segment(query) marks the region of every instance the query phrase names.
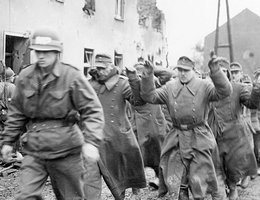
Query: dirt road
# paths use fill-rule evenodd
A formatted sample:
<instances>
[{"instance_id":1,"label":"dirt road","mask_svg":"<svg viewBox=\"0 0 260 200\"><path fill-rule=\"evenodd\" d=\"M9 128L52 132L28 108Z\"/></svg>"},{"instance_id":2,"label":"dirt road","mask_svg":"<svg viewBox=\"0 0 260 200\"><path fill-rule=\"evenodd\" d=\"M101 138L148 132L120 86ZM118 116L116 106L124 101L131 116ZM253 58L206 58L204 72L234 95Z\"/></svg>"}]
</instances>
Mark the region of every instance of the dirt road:
<instances>
[{"instance_id":1,"label":"dirt road","mask_svg":"<svg viewBox=\"0 0 260 200\"><path fill-rule=\"evenodd\" d=\"M18 180L19 172L17 172L5 177L0 177L0 200L14 200L14 195L18 188ZM248 188L244 189L239 188L239 199L237 200L260 200L260 177L259 175L256 179L252 180L251 181ZM157 191L150 191L149 188L143 188L138 195L132 195L131 190L127 190L125 200L154 200L158 199L157 196ZM44 188L43 196L45 200L55 200L55 198L50 184L49 181L46 185L45 190ZM103 200L114 200L110 192L107 188L105 184L103 184L102 199ZM154 174L152 170L148 169L146 169L146 176L148 181L153 179L154 178ZM166 200L169 198L165 197L164 198L160 198L160 200ZM210 196L207 200L211 200Z\"/></svg>"}]
</instances>

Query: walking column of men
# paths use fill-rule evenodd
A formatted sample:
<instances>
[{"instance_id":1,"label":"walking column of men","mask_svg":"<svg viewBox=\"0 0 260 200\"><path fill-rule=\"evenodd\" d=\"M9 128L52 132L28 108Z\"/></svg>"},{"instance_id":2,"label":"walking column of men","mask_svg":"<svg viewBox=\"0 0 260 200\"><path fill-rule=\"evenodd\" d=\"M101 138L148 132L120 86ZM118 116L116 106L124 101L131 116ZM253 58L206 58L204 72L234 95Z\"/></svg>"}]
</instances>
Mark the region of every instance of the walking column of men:
<instances>
[{"instance_id":1,"label":"walking column of men","mask_svg":"<svg viewBox=\"0 0 260 200\"><path fill-rule=\"evenodd\" d=\"M213 200L238 200L237 185L246 188L250 180L256 178L259 173L260 156L259 151L260 135L259 114L260 90L260 71L256 71L253 81L242 72L242 66L236 62L230 63L226 58L213 56L208 62L209 76L202 78L196 69L194 61L186 56L181 56L173 68L157 68L149 61L140 62L128 67L123 71L114 66L112 56L102 52L96 54L94 65L84 74L77 67L61 62L60 57L63 47L58 35L53 30L39 29L34 32L30 49L34 51L37 59L36 63L27 66L17 75L14 84L10 83L14 74L10 67L4 70L1 77L6 77L0 82L1 128L0 143L3 162L10 163L17 160L21 161L20 187L15 197L18 200L35 200L42 199L42 192L49 177L57 200L70 200L74 199L101 200L102 177L116 200L125 200L126 189L131 188L133 195L138 195L141 189L148 186L158 191L158 198L163 197L173 200L189 200L191 195L194 200L204 200L210 195ZM151 167L155 173L155 180L147 183L145 176L145 167Z\"/></svg>"}]
</instances>

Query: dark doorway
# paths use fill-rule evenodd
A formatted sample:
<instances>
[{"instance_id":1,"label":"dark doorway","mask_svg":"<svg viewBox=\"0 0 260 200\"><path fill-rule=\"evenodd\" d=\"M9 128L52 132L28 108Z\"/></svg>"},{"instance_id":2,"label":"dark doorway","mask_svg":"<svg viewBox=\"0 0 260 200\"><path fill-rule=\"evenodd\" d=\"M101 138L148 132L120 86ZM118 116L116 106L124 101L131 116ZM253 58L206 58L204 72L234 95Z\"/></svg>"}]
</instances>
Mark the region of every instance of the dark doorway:
<instances>
[{"instance_id":1,"label":"dark doorway","mask_svg":"<svg viewBox=\"0 0 260 200\"><path fill-rule=\"evenodd\" d=\"M28 48L30 43L29 38L20 37L11 35L7 34L9 35L5 35L5 63L7 67L11 67L15 73L15 74L19 74L20 71L23 66L30 64L30 52Z\"/></svg>"}]
</instances>

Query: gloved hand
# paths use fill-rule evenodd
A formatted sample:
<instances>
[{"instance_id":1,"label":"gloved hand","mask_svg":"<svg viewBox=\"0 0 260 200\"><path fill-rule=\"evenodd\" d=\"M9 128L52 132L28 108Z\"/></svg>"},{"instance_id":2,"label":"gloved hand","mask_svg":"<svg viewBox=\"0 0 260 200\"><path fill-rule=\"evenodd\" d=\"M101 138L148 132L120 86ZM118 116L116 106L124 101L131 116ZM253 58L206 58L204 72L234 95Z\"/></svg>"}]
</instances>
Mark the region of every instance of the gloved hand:
<instances>
[{"instance_id":1,"label":"gloved hand","mask_svg":"<svg viewBox=\"0 0 260 200\"><path fill-rule=\"evenodd\" d=\"M143 74L144 76L148 76L154 73L154 68L153 64L149 61L145 61L144 65Z\"/></svg>"},{"instance_id":2,"label":"gloved hand","mask_svg":"<svg viewBox=\"0 0 260 200\"><path fill-rule=\"evenodd\" d=\"M85 159L90 160L94 162L98 161L100 158L99 152L98 148L93 145L89 143L85 143L84 145L83 143L82 149L82 153Z\"/></svg>"},{"instance_id":3,"label":"gloved hand","mask_svg":"<svg viewBox=\"0 0 260 200\"><path fill-rule=\"evenodd\" d=\"M132 80L137 78L138 76L137 77L137 72L135 68L133 67L126 67L126 74L129 80Z\"/></svg>"},{"instance_id":4,"label":"gloved hand","mask_svg":"<svg viewBox=\"0 0 260 200\"><path fill-rule=\"evenodd\" d=\"M2 156L4 161L8 163L12 161L13 159L13 147L9 145L3 145L2 149L1 150Z\"/></svg>"}]
</instances>

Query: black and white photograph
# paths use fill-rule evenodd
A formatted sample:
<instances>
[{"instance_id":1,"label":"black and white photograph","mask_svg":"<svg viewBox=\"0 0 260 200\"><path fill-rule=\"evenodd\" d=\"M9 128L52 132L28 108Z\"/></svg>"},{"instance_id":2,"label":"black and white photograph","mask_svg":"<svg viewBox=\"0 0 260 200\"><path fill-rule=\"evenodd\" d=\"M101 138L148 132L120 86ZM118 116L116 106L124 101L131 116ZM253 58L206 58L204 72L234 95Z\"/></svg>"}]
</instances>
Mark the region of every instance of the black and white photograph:
<instances>
[{"instance_id":1,"label":"black and white photograph","mask_svg":"<svg viewBox=\"0 0 260 200\"><path fill-rule=\"evenodd\" d=\"M0 0L1 15L0 20L0 200L260 200L260 0Z\"/></svg>"}]
</instances>

